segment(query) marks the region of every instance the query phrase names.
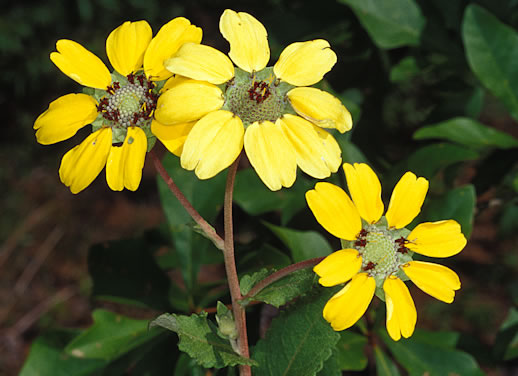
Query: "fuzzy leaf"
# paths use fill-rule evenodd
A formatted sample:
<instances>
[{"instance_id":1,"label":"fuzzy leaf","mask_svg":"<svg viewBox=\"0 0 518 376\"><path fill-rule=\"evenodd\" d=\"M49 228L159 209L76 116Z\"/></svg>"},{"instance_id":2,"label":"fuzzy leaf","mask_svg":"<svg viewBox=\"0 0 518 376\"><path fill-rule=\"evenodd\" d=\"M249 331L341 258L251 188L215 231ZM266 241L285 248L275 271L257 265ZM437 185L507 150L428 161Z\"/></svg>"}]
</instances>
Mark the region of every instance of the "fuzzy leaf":
<instances>
[{"instance_id":1,"label":"fuzzy leaf","mask_svg":"<svg viewBox=\"0 0 518 376\"><path fill-rule=\"evenodd\" d=\"M219 337L217 333L217 328L207 318L207 313L203 311L200 315L194 314L190 316L171 314L166 313L161 315L150 323L150 327L159 326L177 333L180 340L178 346L180 350L185 352L195 359L201 365L206 368L220 368L242 364L251 365L256 364L253 360L244 358L234 352L229 342Z\"/></svg>"},{"instance_id":2,"label":"fuzzy leaf","mask_svg":"<svg viewBox=\"0 0 518 376\"><path fill-rule=\"evenodd\" d=\"M258 362L259 366L254 369L254 376L312 376L321 370L325 361L331 357L334 348L340 337L322 317L322 311L325 304L330 297L333 289L327 289L323 292L319 289L320 294L310 296L300 301L274 319L264 339L259 340L252 352L252 358Z\"/></svg>"}]
</instances>

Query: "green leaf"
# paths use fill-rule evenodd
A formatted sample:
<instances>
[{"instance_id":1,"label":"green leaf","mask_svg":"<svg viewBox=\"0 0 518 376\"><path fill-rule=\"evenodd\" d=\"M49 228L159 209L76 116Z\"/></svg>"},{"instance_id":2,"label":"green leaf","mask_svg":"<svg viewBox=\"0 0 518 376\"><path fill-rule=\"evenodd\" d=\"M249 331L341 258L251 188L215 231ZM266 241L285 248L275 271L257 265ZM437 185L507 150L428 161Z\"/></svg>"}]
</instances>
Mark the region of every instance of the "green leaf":
<instances>
[{"instance_id":1,"label":"green leaf","mask_svg":"<svg viewBox=\"0 0 518 376\"><path fill-rule=\"evenodd\" d=\"M486 126L474 120L467 118L458 117L436 124L423 127L416 131L413 136L416 140L427 139L441 139L451 141L469 147L477 149L485 149L493 147L504 149L518 147L518 140L508 134Z\"/></svg>"},{"instance_id":2,"label":"green leaf","mask_svg":"<svg viewBox=\"0 0 518 376\"><path fill-rule=\"evenodd\" d=\"M249 301L254 300L262 301L276 307L280 307L293 299L306 293L310 290L317 278L317 275L313 272L311 268L306 268L294 272L268 286L255 295L254 295L243 301L243 304L247 304Z\"/></svg>"},{"instance_id":3,"label":"green leaf","mask_svg":"<svg viewBox=\"0 0 518 376\"><path fill-rule=\"evenodd\" d=\"M324 362L323 367L318 373L317 376L342 376L342 373L339 364L338 357L336 351L337 350L333 350L333 353L331 357Z\"/></svg>"},{"instance_id":4,"label":"green leaf","mask_svg":"<svg viewBox=\"0 0 518 376\"><path fill-rule=\"evenodd\" d=\"M390 74L390 82L403 82L411 80L414 77L418 75L420 71L415 58L411 56L406 56L408 57L403 58L399 63L392 67Z\"/></svg>"},{"instance_id":5,"label":"green leaf","mask_svg":"<svg viewBox=\"0 0 518 376\"><path fill-rule=\"evenodd\" d=\"M289 265L292 263L290 257L280 250L268 244L263 244L255 248L246 247L246 249L240 249L240 254L243 253L242 257L238 258L239 264L238 269L247 273L258 271L264 268L273 269L280 269Z\"/></svg>"},{"instance_id":6,"label":"green leaf","mask_svg":"<svg viewBox=\"0 0 518 376\"><path fill-rule=\"evenodd\" d=\"M244 211L253 216L255 216L273 211L281 211L281 215L282 223L286 223L299 211L306 206L304 196L306 191L312 188L312 183L301 176L297 178L293 186L288 190L281 190L274 192L268 189L260 179L253 168L242 170L237 172L233 199Z\"/></svg>"},{"instance_id":7,"label":"green leaf","mask_svg":"<svg viewBox=\"0 0 518 376\"><path fill-rule=\"evenodd\" d=\"M366 157L360 149L354 144L345 137L345 135L339 135L335 138L339 144L342 151L342 163L369 163ZM340 169L338 173L343 173L343 170Z\"/></svg>"},{"instance_id":8,"label":"green leaf","mask_svg":"<svg viewBox=\"0 0 518 376\"><path fill-rule=\"evenodd\" d=\"M510 310L497 335L494 348L494 352L497 358L507 361L518 357L518 310L513 307Z\"/></svg>"},{"instance_id":9,"label":"green leaf","mask_svg":"<svg viewBox=\"0 0 518 376\"><path fill-rule=\"evenodd\" d=\"M297 303L274 319L264 339L259 340L257 344L252 350L252 358L258 362L259 366L254 369L254 376L298 376L302 375L313 376L323 367L323 363L332 355L332 351L340 337L322 317L322 311L325 304L332 294L327 288L325 292L302 299Z\"/></svg>"},{"instance_id":10,"label":"green leaf","mask_svg":"<svg viewBox=\"0 0 518 376\"><path fill-rule=\"evenodd\" d=\"M476 193L473 185L468 185L456 188L449 191L441 197L429 199L421 217L419 218L426 218L427 221L437 221L447 219L453 219L460 223L464 235L469 238L472 232L475 208L476 200Z\"/></svg>"},{"instance_id":11,"label":"green leaf","mask_svg":"<svg viewBox=\"0 0 518 376\"><path fill-rule=\"evenodd\" d=\"M274 271L272 271L265 268L255 272L255 273L243 275L240 280L240 287L241 293L243 296L247 294L255 284L266 277Z\"/></svg>"},{"instance_id":12,"label":"green leaf","mask_svg":"<svg viewBox=\"0 0 518 376\"><path fill-rule=\"evenodd\" d=\"M286 246L290 251L295 262L303 261L308 259L327 256L333 251L326 239L320 234L314 231L302 231L290 229L263 222Z\"/></svg>"},{"instance_id":13,"label":"green leaf","mask_svg":"<svg viewBox=\"0 0 518 376\"><path fill-rule=\"evenodd\" d=\"M438 143L426 146L418 150L409 157L407 163L408 170L412 171L419 176L423 176L429 179L433 178L437 172L451 165L459 162L478 159L479 155L477 152L471 149L456 145L447 143Z\"/></svg>"},{"instance_id":14,"label":"green leaf","mask_svg":"<svg viewBox=\"0 0 518 376\"><path fill-rule=\"evenodd\" d=\"M93 282L92 296L99 299L139 305L165 311L170 308L168 296L171 283L169 278L157 265L152 254L153 248L143 239L133 239L131 240L120 240L92 246L88 255L88 263L89 273Z\"/></svg>"},{"instance_id":15,"label":"green leaf","mask_svg":"<svg viewBox=\"0 0 518 376\"><path fill-rule=\"evenodd\" d=\"M63 350L67 343L79 333L77 331L59 330L54 330L40 336L33 342L28 356L20 373L20 376L88 376L93 374L104 367L108 362L101 359L85 359L76 357L66 353Z\"/></svg>"},{"instance_id":16,"label":"green leaf","mask_svg":"<svg viewBox=\"0 0 518 376\"><path fill-rule=\"evenodd\" d=\"M158 187L163 209L169 224L173 242L180 263L179 268L182 273L187 289L191 290L195 284L196 278L200 267L209 252L220 252L212 246L210 241L194 231L194 222L175 196L171 192L164 181L158 176ZM206 221L210 223L214 221L222 206L225 182L225 172L207 180L199 180L193 172L187 171L180 166L179 158L167 152L163 160L164 167L187 199Z\"/></svg>"},{"instance_id":17,"label":"green leaf","mask_svg":"<svg viewBox=\"0 0 518 376\"><path fill-rule=\"evenodd\" d=\"M477 5L471 4L466 9L462 23L462 35L468 63L479 80L497 97L503 102L514 118L518 120L518 67L515 63L518 59L518 33L512 28L504 24L489 12Z\"/></svg>"},{"instance_id":18,"label":"green leaf","mask_svg":"<svg viewBox=\"0 0 518 376\"><path fill-rule=\"evenodd\" d=\"M471 355L447 346L447 343L443 344L435 344L428 341L423 341L424 336L394 341L388 336L385 330L380 330L379 335L390 350L395 358L408 372L410 376L420 376L424 374L435 375L452 375L475 376L484 375L474 359Z\"/></svg>"},{"instance_id":19,"label":"green leaf","mask_svg":"<svg viewBox=\"0 0 518 376\"><path fill-rule=\"evenodd\" d=\"M383 351L378 345L374 345L374 354L376 362L376 370L378 376L399 376L400 373L397 367L394 363Z\"/></svg>"},{"instance_id":20,"label":"green leaf","mask_svg":"<svg viewBox=\"0 0 518 376\"><path fill-rule=\"evenodd\" d=\"M66 346L65 351L71 355L82 358L92 358L97 359L112 360L138 346L150 340L160 333L158 330L148 331L148 321L131 319L105 310L98 309L93 312L93 316L94 324L89 328L74 339Z\"/></svg>"},{"instance_id":21,"label":"green leaf","mask_svg":"<svg viewBox=\"0 0 518 376\"><path fill-rule=\"evenodd\" d=\"M180 340L178 346L180 350L185 352L195 359L201 365L206 368L221 368L241 364L252 365L256 364L253 360L244 358L235 353L228 341L223 339L218 336L216 327L207 318L207 313L203 311L200 315L194 314L190 316L171 314L162 314L150 323L150 327L159 326L177 333Z\"/></svg>"},{"instance_id":22,"label":"green leaf","mask_svg":"<svg viewBox=\"0 0 518 376\"><path fill-rule=\"evenodd\" d=\"M418 45L423 28L425 24L425 20L418 5L412 0L394 0L388 1L366 0L341 0L339 1L350 6L377 46L381 48L387 49L410 45Z\"/></svg>"},{"instance_id":23,"label":"green leaf","mask_svg":"<svg viewBox=\"0 0 518 376\"><path fill-rule=\"evenodd\" d=\"M367 358L365 354L365 348L367 344L367 337L348 330L340 333L341 337L337 345L337 358L340 369L346 371L360 371L366 368L367 364Z\"/></svg>"}]
</instances>

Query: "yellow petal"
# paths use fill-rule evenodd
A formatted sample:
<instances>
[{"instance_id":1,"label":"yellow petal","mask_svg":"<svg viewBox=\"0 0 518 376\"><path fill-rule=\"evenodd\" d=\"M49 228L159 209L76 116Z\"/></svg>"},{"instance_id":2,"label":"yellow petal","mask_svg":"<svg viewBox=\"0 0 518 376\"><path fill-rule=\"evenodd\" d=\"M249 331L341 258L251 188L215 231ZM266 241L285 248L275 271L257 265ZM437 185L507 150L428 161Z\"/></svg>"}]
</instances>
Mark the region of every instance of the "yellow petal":
<instances>
[{"instance_id":1,"label":"yellow petal","mask_svg":"<svg viewBox=\"0 0 518 376\"><path fill-rule=\"evenodd\" d=\"M355 206L347 194L339 187L330 183L324 182L320 182L315 185L315 189L306 192L306 200L310 209L319 223L330 233L339 238L349 240L355 240L362 227L361 219Z\"/></svg>"},{"instance_id":2,"label":"yellow petal","mask_svg":"<svg viewBox=\"0 0 518 376\"><path fill-rule=\"evenodd\" d=\"M351 249L343 249L333 253L328 256L313 268L313 271L320 276L319 283L323 286L329 287L346 282L359 272L362 263L362 259L357 250Z\"/></svg>"},{"instance_id":3,"label":"yellow petal","mask_svg":"<svg viewBox=\"0 0 518 376\"><path fill-rule=\"evenodd\" d=\"M61 39L56 44L56 48L58 52L51 52L50 57L51 61L65 74L82 85L105 90L111 82L111 76L109 70L105 65L98 57L78 43L70 40Z\"/></svg>"},{"instance_id":4,"label":"yellow petal","mask_svg":"<svg viewBox=\"0 0 518 376\"><path fill-rule=\"evenodd\" d=\"M413 283L423 291L439 300L443 301L447 303L452 303L455 295L455 291L460 289L461 285L459 277L453 270L441 265L432 263L417 261L411 261L402 267L406 275L411 279Z\"/></svg>"},{"instance_id":5,"label":"yellow petal","mask_svg":"<svg viewBox=\"0 0 518 376\"><path fill-rule=\"evenodd\" d=\"M187 80L176 85L168 90L159 97L155 114L156 120L165 125L184 123L198 120L210 112L215 111L220 109L224 102L223 94L221 90L216 86L206 82L191 80Z\"/></svg>"},{"instance_id":6,"label":"yellow petal","mask_svg":"<svg viewBox=\"0 0 518 376\"><path fill-rule=\"evenodd\" d=\"M413 300L405 283L395 276L390 276L384 282L383 287L385 294L387 311L386 324L387 330L390 336L393 340L398 341L402 336L408 338L413 334L417 319L417 312Z\"/></svg>"},{"instance_id":7,"label":"yellow petal","mask_svg":"<svg viewBox=\"0 0 518 376\"><path fill-rule=\"evenodd\" d=\"M140 21L134 22L126 21L121 25L110 33L106 41L106 52L111 64L116 71L122 75L126 76L142 68L143 64L144 54L152 38L152 29L146 21Z\"/></svg>"},{"instance_id":8,"label":"yellow petal","mask_svg":"<svg viewBox=\"0 0 518 376\"><path fill-rule=\"evenodd\" d=\"M352 128L352 118L349 112L339 99L328 93L319 89L310 87L301 87L290 90L287 94L290 103L293 108L299 115L317 125L324 128L328 128L337 129L340 133L344 133Z\"/></svg>"},{"instance_id":9,"label":"yellow petal","mask_svg":"<svg viewBox=\"0 0 518 376\"><path fill-rule=\"evenodd\" d=\"M219 25L220 31L223 36L230 44L230 49L229 56L236 65L247 72L259 71L266 67L270 57L270 51L268 43L266 30L262 24L255 18L249 14L244 12L237 13L231 9L226 9L221 16Z\"/></svg>"},{"instance_id":10,"label":"yellow petal","mask_svg":"<svg viewBox=\"0 0 518 376\"><path fill-rule=\"evenodd\" d=\"M151 131L161 142L170 152L179 157L182 153L184 144L187 137L196 122L195 121L186 123L182 123L170 125L164 125L155 120L152 120L151 127Z\"/></svg>"},{"instance_id":11,"label":"yellow petal","mask_svg":"<svg viewBox=\"0 0 518 376\"><path fill-rule=\"evenodd\" d=\"M219 110L208 114L201 119L194 125L185 142L181 156L181 163L182 167L188 170L194 170L199 179L206 179L211 178L234 162L240 153L243 147L243 142L244 128L240 118L228 111Z\"/></svg>"},{"instance_id":12,"label":"yellow petal","mask_svg":"<svg viewBox=\"0 0 518 376\"><path fill-rule=\"evenodd\" d=\"M82 127L93 122L96 118L98 114L96 106L96 102L91 96L84 94L68 94L57 99L50 103L49 108L38 117L35 122L33 128L37 130L36 135L37 141L41 144L47 145L62 141L71 137Z\"/></svg>"},{"instance_id":13,"label":"yellow petal","mask_svg":"<svg viewBox=\"0 0 518 376\"><path fill-rule=\"evenodd\" d=\"M327 72L333 67L337 60L336 54L331 49L329 43L325 40L319 39L310 41L293 43L284 49L274 67L274 75L284 81L295 86L307 86L312 85L320 81Z\"/></svg>"},{"instance_id":14,"label":"yellow petal","mask_svg":"<svg viewBox=\"0 0 518 376\"><path fill-rule=\"evenodd\" d=\"M66 153L62 159L59 171L61 181L75 194L86 188L99 174L105 165L112 143L112 133L111 128L103 128L89 135L82 143Z\"/></svg>"},{"instance_id":15,"label":"yellow petal","mask_svg":"<svg viewBox=\"0 0 518 376\"><path fill-rule=\"evenodd\" d=\"M289 187L295 182L297 164L294 150L285 138L280 127L268 121L260 123L256 122L250 125L246 130L244 140L244 145L246 153L250 162L265 185L273 191L279 190L283 187Z\"/></svg>"},{"instance_id":16,"label":"yellow petal","mask_svg":"<svg viewBox=\"0 0 518 376\"><path fill-rule=\"evenodd\" d=\"M160 94L180 84L190 80L190 79L180 75L174 75L168 79L164 84L160 90Z\"/></svg>"},{"instance_id":17,"label":"yellow petal","mask_svg":"<svg viewBox=\"0 0 518 376\"><path fill-rule=\"evenodd\" d=\"M168 78L172 76L171 72L165 69L163 64L165 60L174 55L183 44L189 42L196 43L200 43L202 38L202 29L190 24L190 21L182 17L177 17L163 26L149 44L144 56L144 71L147 77L156 81L160 81Z\"/></svg>"},{"instance_id":18,"label":"yellow petal","mask_svg":"<svg viewBox=\"0 0 518 376\"><path fill-rule=\"evenodd\" d=\"M147 138L144 131L140 128L136 127L128 127L127 134L122 146L118 147L112 146L108 158L106 165L106 179L110 188L115 191L120 191L124 188L134 191L137 189L140 183L147 149Z\"/></svg>"},{"instance_id":19,"label":"yellow petal","mask_svg":"<svg viewBox=\"0 0 518 376\"><path fill-rule=\"evenodd\" d=\"M318 127L306 120L298 116L287 114L277 120L276 123L282 130L284 135L295 151L297 164L302 170L311 176L320 179L325 178L330 176L331 172L336 172L341 162L341 151L335 140L334 144L330 139L334 139L331 135L327 134L328 140L325 144L317 131Z\"/></svg>"},{"instance_id":20,"label":"yellow petal","mask_svg":"<svg viewBox=\"0 0 518 376\"><path fill-rule=\"evenodd\" d=\"M323 314L324 318L329 322L335 331L340 331L348 328L355 324L363 315L367 309L373 297L375 291L376 285L374 278L365 273L360 273L355 275L349 283L329 300L324 307Z\"/></svg>"},{"instance_id":21,"label":"yellow petal","mask_svg":"<svg viewBox=\"0 0 518 376\"><path fill-rule=\"evenodd\" d=\"M413 231L408 236L409 243L406 244L406 247L417 253L427 256L434 257L450 257L460 252L465 246L467 241L462 233L459 223L453 220L442 220L444 221L422 223L415 227Z\"/></svg>"},{"instance_id":22,"label":"yellow petal","mask_svg":"<svg viewBox=\"0 0 518 376\"><path fill-rule=\"evenodd\" d=\"M386 217L389 227L393 227L397 229L401 229L410 223L419 213L427 193L429 185L427 179L421 177L417 178L416 175L411 172L406 172L396 185L393 191L386 215Z\"/></svg>"},{"instance_id":23,"label":"yellow petal","mask_svg":"<svg viewBox=\"0 0 518 376\"><path fill-rule=\"evenodd\" d=\"M228 57L217 49L209 46L192 43L185 43L172 58L165 60L164 65L170 72L194 79L198 80L207 81L213 84L221 84L226 82L234 77L234 66Z\"/></svg>"},{"instance_id":24,"label":"yellow petal","mask_svg":"<svg viewBox=\"0 0 518 376\"><path fill-rule=\"evenodd\" d=\"M381 196L381 185L379 179L371 168L366 164L361 163L361 164L356 163L353 165L345 163L343 166L346 176L348 188L355 206L356 206L361 217L370 223L375 223L381 218L384 208Z\"/></svg>"}]
</instances>

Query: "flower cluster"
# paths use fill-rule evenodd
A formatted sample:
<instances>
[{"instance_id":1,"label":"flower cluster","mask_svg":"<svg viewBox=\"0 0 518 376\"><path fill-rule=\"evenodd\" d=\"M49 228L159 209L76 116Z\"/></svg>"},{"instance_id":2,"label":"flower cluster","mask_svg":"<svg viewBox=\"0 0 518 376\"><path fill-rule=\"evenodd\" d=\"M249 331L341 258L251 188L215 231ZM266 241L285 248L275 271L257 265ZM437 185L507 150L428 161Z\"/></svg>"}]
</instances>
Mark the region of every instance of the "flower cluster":
<instances>
[{"instance_id":1,"label":"flower cluster","mask_svg":"<svg viewBox=\"0 0 518 376\"><path fill-rule=\"evenodd\" d=\"M416 308L404 281L410 279L420 289L439 300L449 303L453 302L455 291L460 288L460 281L456 273L447 267L432 263L412 260L413 253L434 257L448 257L459 253L467 243L458 223L453 220L420 223L411 231L405 229L419 213L428 189L428 181L409 172L405 173L394 188L387 211L383 217L384 207L381 197L381 184L372 169L366 164L343 164L351 197L339 187L329 183L321 182L316 184L315 189L306 193L307 203L319 223L329 232L342 240L342 249L331 254L313 268L319 276L319 283L324 286L333 286L350 282L327 302L323 312L324 317L336 331L345 330L355 324L366 311L375 293L385 299L387 311L386 324L389 335L395 340L412 335L417 319Z\"/></svg>"}]
</instances>

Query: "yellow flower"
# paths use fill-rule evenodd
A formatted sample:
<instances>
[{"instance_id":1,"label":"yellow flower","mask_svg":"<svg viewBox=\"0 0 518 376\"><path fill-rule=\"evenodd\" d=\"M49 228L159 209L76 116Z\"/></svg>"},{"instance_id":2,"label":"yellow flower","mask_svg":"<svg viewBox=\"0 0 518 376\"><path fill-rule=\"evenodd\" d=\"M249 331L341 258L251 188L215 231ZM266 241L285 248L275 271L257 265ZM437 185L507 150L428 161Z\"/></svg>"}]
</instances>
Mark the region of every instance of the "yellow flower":
<instances>
[{"instance_id":1,"label":"yellow flower","mask_svg":"<svg viewBox=\"0 0 518 376\"><path fill-rule=\"evenodd\" d=\"M63 39L56 43L57 52L50 53L50 59L65 74L87 88L80 94L68 94L53 101L47 110L38 117L34 124L37 141L46 145L62 141L75 135L77 131L88 124L92 124L93 133L80 144L64 155L59 171L61 181L75 194L86 188L106 165L106 180L111 190L136 190L140 184L146 151L150 150L156 140L154 132L161 135L163 125L154 119L154 112L160 95L180 80L163 66L164 60L170 57L186 42L201 43L202 31L184 18L178 17L163 26L153 39L150 25L145 21L131 22L127 21L113 31L106 40L106 53L115 71L111 73L100 59L77 42ZM168 130L168 136L162 141L174 149L181 149L186 134L193 124L180 124ZM167 83L162 82L170 77Z\"/></svg>"},{"instance_id":2,"label":"yellow flower","mask_svg":"<svg viewBox=\"0 0 518 376\"><path fill-rule=\"evenodd\" d=\"M323 316L336 331L347 329L356 323L366 311L376 291L378 296L384 296L387 310L386 326L389 334L393 340L411 337L417 320L416 308L404 281L410 279L420 289L439 300L449 303L453 302L456 289L460 289L460 281L456 273L447 267L432 263L412 260L413 252L432 257L448 257L459 253L467 243L458 223L454 220L420 223L411 232L405 228L419 214L428 189L428 181L409 172L405 173L394 188L387 211L383 217L384 207L381 197L381 184L372 169L366 164L343 165L351 198L340 188L330 183L320 182L306 194L307 203L317 220L327 231L341 239L343 248L331 254L314 267L314 272L320 276L319 283L324 286L333 286L348 282L345 287L329 300L323 310Z\"/></svg>"},{"instance_id":3,"label":"yellow flower","mask_svg":"<svg viewBox=\"0 0 518 376\"><path fill-rule=\"evenodd\" d=\"M220 19L220 30L223 36L230 44L229 57L212 47L191 43L185 43L173 57L165 61L164 66L173 73L189 78L165 93L158 101L156 113L157 120L166 125L158 139L167 136L166 127L194 121L192 131L187 135L181 156L181 166L194 171L201 180L210 178L229 166L238 156L244 147L250 162L264 183L272 190L291 186L296 178L297 165L306 173L316 178L324 178L337 171L341 163L341 152L335 138L322 128L334 128L343 133L352 127L351 115L336 97L317 88L305 87L319 82L336 62L336 56L327 41L321 39L290 44L282 53L274 67L267 67L270 57L266 30L262 24L251 15L226 9Z\"/></svg>"}]
</instances>

